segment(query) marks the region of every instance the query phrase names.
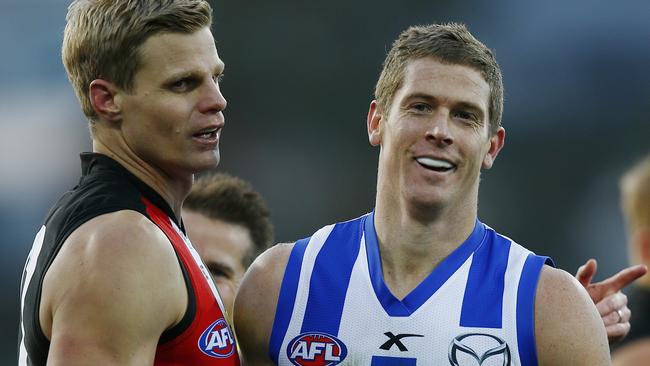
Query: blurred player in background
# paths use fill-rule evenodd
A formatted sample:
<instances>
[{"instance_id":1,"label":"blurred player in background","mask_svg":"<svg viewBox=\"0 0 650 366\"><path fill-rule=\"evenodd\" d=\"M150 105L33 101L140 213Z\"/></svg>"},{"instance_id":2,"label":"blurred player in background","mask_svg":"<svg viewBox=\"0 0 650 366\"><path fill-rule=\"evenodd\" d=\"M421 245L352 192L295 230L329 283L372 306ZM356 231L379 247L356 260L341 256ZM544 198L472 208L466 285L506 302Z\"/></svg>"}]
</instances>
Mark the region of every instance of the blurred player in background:
<instances>
[{"instance_id":1,"label":"blurred player in background","mask_svg":"<svg viewBox=\"0 0 650 366\"><path fill-rule=\"evenodd\" d=\"M650 155L647 156L624 174L620 183L622 209L625 219L627 230L630 259L634 263L650 266ZM645 275L638 280L628 293L629 305L634 312L634 322L627 338L620 343L613 353L613 360L615 365L626 366L643 366L650 365L650 275Z\"/></svg>"},{"instance_id":2,"label":"blurred player in background","mask_svg":"<svg viewBox=\"0 0 650 366\"><path fill-rule=\"evenodd\" d=\"M235 295L245 271L256 257L273 243L273 229L268 208L260 194L246 181L226 174L206 174L196 180L183 206L182 215L190 240L210 272L213 279L219 290L220 295L229 316L231 316Z\"/></svg>"}]
</instances>

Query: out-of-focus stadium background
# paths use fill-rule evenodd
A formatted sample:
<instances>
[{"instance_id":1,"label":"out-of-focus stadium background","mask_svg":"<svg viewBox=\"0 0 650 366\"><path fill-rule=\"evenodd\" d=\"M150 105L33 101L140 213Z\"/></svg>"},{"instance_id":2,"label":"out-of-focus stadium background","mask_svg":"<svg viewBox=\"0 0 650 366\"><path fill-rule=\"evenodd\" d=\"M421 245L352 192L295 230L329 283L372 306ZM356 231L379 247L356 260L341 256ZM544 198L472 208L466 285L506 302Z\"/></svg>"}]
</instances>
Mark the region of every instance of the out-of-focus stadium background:
<instances>
[{"instance_id":1,"label":"out-of-focus stadium background","mask_svg":"<svg viewBox=\"0 0 650 366\"><path fill-rule=\"evenodd\" d=\"M552 255L558 266L572 272L591 255L600 260L599 279L627 264L623 224L618 205L617 177L650 148L650 4L647 0L603 1L443 1L333 0L320 2L243 0L212 3L215 9L215 32L219 51L227 66L222 89L229 102L221 145L222 163L218 169L246 178L268 199L279 241L291 241L308 235L324 224L357 216L373 208L377 151L366 142L365 118L382 60L393 39L408 25L446 21L466 22L473 33L495 51L504 73L506 100L503 123L507 130L507 143L493 169L484 174L480 198L480 219L539 253ZM59 58L67 0L4 0L0 5L0 114L2 130L0 137L0 226L2 233L0 268L3 285L0 294L0 365L16 364L20 275L28 250L46 212L64 190L74 185L79 173L78 153L91 148L86 125Z\"/></svg>"}]
</instances>

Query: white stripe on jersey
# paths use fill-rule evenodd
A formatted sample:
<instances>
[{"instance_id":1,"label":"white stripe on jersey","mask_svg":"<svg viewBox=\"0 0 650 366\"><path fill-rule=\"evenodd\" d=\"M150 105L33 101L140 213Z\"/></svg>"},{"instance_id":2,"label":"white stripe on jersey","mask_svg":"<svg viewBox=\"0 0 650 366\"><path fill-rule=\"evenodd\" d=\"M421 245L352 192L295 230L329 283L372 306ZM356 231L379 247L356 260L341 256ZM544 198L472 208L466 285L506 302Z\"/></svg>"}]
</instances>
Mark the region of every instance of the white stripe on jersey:
<instances>
[{"instance_id":1,"label":"white stripe on jersey","mask_svg":"<svg viewBox=\"0 0 650 366\"><path fill-rule=\"evenodd\" d=\"M511 240L496 233L487 226L484 230L497 238L508 255L504 270L501 321L501 327L461 326L461 317L469 273L475 258L476 251L471 253L434 293L428 295L424 302L411 313L406 315L392 315L384 308L372 283L368 260L368 241L365 233L361 236L359 253L352 267L337 334L330 334L346 345L347 355L338 365L353 365L357 366L388 365L391 359L400 364L400 359L410 359L405 365L451 365L452 351L462 365L476 364L475 356L486 356L488 351L503 346L500 341L505 341L509 355L495 353L495 359L485 360L484 365L496 361L496 357L509 358L509 365L521 365L517 329L517 296L520 278L527 258L531 252ZM308 301L311 282L315 264L335 225L329 225L315 233L309 241L303 257L293 309L287 330L280 346L278 364L284 366L299 365L288 358L288 347L301 333ZM320 344L310 350L313 355L326 353L326 347ZM473 354L452 349L454 344L471 347ZM323 313L309 315L326 320L332 314ZM399 344L391 341L391 336L402 336ZM339 278L327 278L334 283L341 283ZM341 252L340 256L352 255L351 251ZM489 240L485 234L480 245ZM317 332L317 328L303 334ZM284 298L277 302L288 300ZM498 337L498 341L491 337Z\"/></svg>"},{"instance_id":2,"label":"white stripe on jersey","mask_svg":"<svg viewBox=\"0 0 650 366\"><path fill-rule=\"evenodd\" d=\"M21 311L20 315L21 321L21 338L19 348L19 355L18 366L27 366L27 353L24 341L25 330L24 329L23 316L25 297L35 271L36 264L40 254L44 240L46 229L45 225L41 227L35 238L26 262L21 285Z\"/></svg>"},{"instance_id":3,"label":"white stripe on jersey","mask_svg":"<svg viewBox=\"0 0 650 366\"><path fill-rule=\"evenodd\" d=\"M182 232L171 218L168 219L171 225L176 232L182 239L192 256L197 265L200 269L205 279L208 283L210 288L213 295L217 301L222 313L226 314L226 310L223 304L217 288L209 272L203 262L200 256L191 243L188 237Z\"/></svg>"}]
</instances>

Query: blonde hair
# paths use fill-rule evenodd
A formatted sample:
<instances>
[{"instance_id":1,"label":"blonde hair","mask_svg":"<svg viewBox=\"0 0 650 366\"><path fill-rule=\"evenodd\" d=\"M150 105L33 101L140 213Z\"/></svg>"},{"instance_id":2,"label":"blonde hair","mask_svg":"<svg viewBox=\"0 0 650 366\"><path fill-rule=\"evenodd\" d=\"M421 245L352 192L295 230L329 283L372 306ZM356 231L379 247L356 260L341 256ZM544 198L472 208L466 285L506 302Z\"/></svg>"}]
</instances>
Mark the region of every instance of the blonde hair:
<instances>
[{"instance_id":1,"label":"blonde hair","mask_svg":"<svg viewBox=\"0 0 650 366\"><path fill-rule=\"evenodd\" d=\"M623 175L620 182L620 186L622 198L622 205L628 226L632 230L644 227L650 228L650 154L635 165Z\"/></svg>"},{"instance_id":2,"label":"blonde hair","mask_svg":"<svg viewBox=\"0 0 650 366\"><path fill-rule=\"evenodd\" d=\"M375 88L375 98L382 109L388 114L395 93L399 90L403 83L405 68L410 60L427 57L433 57L443 63L463 65L473 68L480 72L490 88L489 114L490 132L494 135L500 126L503 106L503 86L501 72L492 51L474 37L463 24L450 23L448 24L437 24L422 26L413 26L402 32L386 56L381 73Z\"/></svg>"},{"instance_id":3,"label":"blonde hair","mask_svg":"<svg viewBox=\"0 0 650 366\"><path fill-rule=\"evenodd\" d=\"M70 81L80 102L83 112L93 122L97 117L89 98L89 84L96 79L107 79L128 92L133 86L133 79L141 64L139 48L151 36L165 32L192 33L212 24L212 9L205 0L74 0L68 8L62 48L62 59Z\"/></svg>"}]
</instances>

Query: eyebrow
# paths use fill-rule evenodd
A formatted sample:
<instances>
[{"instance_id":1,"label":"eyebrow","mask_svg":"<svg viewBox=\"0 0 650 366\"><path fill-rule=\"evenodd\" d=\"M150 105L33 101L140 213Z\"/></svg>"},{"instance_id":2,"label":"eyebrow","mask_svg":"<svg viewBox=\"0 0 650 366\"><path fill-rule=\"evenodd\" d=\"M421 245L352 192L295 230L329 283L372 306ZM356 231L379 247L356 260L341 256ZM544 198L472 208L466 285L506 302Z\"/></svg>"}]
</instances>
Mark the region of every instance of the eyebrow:
<instances>
[{"instance_id":1,"label":"eyebrow","mask_svg":"<svg viewBox=\"0 0 650 366\"><path fill-rule=\"evenodd\" d=\"M477 116L481 118L482 120L485 116L484 115L483 109L479 107L473 103L465 102L459 102L455 105L459 108L465 110L469 110L477 114Z\"/></svg>"},{"instance_id":2,"label":"eyebrow","mask_svg":"<svg viewBox=\"0 0 650 366\"><path fill-rule=\"evenodd\" d=\"M484 113L482 108L476 104L471 102L463 101L457 101L452 105L456 109L460 109L469 110L477 114L481 119L484 118ZM422 99L431 102L437 102L439 98L429 94L416 92L405 96L403 100L405 103L414 99Z\"/></svg>"},{"instance_id":3,"label":"eyebrow","mask_svg":"<svg viewBox=\"0 0 650 366\"><path fill-rule=\"evenodd\" d=\"M173 75L167 78L167 82L171 82L182 79L191 78L200 79L203 73L196 70L189 70L187 71L183 71ZM213 69L212 74L220 75L224 73L225 68L225 64L221 60Z\"/></svg>"}]
</instances>

